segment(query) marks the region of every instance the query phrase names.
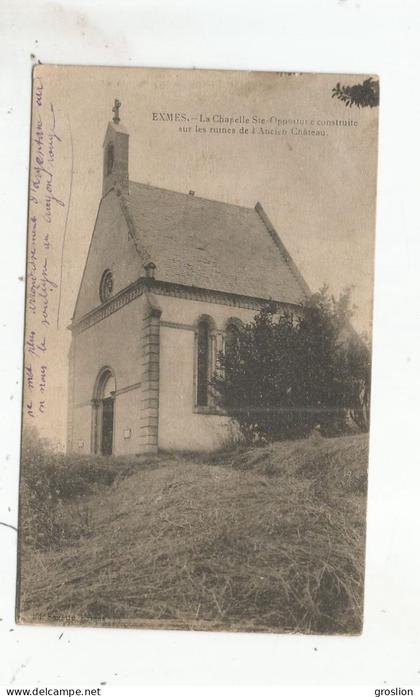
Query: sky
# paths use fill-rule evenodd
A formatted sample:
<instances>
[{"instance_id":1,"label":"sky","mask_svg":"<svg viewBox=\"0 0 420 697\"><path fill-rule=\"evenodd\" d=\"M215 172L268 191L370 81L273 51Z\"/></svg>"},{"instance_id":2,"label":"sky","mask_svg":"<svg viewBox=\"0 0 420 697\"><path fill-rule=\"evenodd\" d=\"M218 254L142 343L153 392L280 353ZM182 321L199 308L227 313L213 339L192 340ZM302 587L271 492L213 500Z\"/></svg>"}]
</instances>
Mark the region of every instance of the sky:
<instances>
[{"instance_id":1,"label":"sky","mask_svg":"<svg viewBox=\"0 0 420 697\"><path fill-rule=\"evenodd\" d=\"M335 295L348 286L353 287L355 329L371 333L377 152L377 109L350 108L330 95L335 83L352 84L361 82L367 76L353 75L262 73L249 72L40 66L35 73L33 100L30 211L38 219L37 244L48 235L49 325L42 325L39 303L36 315L27 309L27 334L34 330L38 339L45 328L49 350L39 357L32 355L37 387L40 382L41 358L48 354L48 397L48 415L36 413L31 419L45 435L53 434L60 442L65 440L67 377L67 357L71 335L68 330L101 197L102 177L102 146L115 98L121 100L120 120L129 133L129 179L181 192L195 191L195 195L251 207L260 202L313 292L326 283ZM53 174L49 222L46 187L48 175L41 172L40 187L36 189L37 122L41 118L43 133L42 149L49 163L48 172ZM209 128L235 128L235 133L209 133ZM177 120L159 116L167 113L186 115ZM278 131L260 134L258 128ZM206 133L198 133L195 127L206 128ZM249 133L239 133L241 125Z\"/></svg>"}]
</instances>

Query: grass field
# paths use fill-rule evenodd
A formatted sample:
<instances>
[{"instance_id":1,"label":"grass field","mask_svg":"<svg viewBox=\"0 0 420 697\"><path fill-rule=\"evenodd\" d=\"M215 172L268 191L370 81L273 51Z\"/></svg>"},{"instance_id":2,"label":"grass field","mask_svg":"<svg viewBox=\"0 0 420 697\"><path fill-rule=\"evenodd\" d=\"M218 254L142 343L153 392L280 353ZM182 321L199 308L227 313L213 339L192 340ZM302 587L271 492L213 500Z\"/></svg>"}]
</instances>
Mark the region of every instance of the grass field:
<instances>
[{"instance_id":1,"label":"grass field","mask_svg":"<svg viewBox=\"0 0 420 697\"><path fill-rule=\"evenodd\" d=\"M20 622L36 622L226 630L319 633L359 633L362 625L365 520L368 442L365 434L326 439L316 435L308 439L277 443L261 448L236 450L210 455L164 453L154 458L99 459L26 453L22 467L21 586L19 617Z\"/></svg>"}]
</instances>

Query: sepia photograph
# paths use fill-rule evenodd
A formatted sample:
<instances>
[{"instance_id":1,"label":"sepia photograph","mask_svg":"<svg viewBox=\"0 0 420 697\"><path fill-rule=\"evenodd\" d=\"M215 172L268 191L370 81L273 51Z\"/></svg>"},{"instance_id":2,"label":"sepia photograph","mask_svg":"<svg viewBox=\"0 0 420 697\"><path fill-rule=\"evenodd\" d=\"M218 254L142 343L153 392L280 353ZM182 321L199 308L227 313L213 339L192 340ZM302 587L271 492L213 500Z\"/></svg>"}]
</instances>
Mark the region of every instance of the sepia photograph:
<instances>
[{"instance_id":1,"label":"sepia photograph","mask_svg":"<svg viewBox=\"0 0 420 697\"><path fill-rule=\"evenodd\" d=\"M376 194L379 80L376 75L37 65L33 70L29 183L18 555L17 619L18 623L246 632L358 635L363 627Z\"/></svg>"}]
</instances>

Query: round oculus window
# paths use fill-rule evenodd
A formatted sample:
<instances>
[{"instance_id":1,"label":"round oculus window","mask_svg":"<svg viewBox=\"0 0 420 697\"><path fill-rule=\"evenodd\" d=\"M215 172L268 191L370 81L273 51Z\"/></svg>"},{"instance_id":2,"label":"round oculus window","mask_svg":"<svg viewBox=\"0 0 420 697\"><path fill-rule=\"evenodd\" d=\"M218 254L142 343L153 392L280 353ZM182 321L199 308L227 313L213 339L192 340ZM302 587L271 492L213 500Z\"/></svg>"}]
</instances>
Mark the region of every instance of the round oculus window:
<instances>
[{"instance_id":1,"label":"round oculus window","mask_svg":"<svg viewBox=\"0 0 420 697\"><path fill-rule=\"evenodd\" d=\"M113 289L113 278L111 270L106 270L103 274L101 279L100 286L100 298L102 302L105 302L111 297Z\"/></svg>"}]
</instances>

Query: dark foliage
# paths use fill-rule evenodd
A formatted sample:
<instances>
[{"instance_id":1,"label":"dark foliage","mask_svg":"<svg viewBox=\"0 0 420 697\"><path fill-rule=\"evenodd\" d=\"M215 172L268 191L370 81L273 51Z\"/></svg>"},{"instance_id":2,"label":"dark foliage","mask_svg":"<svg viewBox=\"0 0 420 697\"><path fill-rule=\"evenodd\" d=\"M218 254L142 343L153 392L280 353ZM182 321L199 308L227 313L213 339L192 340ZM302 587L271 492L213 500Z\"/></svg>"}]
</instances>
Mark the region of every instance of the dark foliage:
<instances>
[{"instance_id":1,"label":"dark foliage","mask_svg":"<svg viewBox=\"0 0 420 697\"><path fill-rule=\"evenodd\" d=\"M274 304L267 303L249 324L241 329L238 341L230 347L228 354L219 354L219 370L212 383L217 401L229 415L236 419L247 442L271 440L302 436L317 427L323 435L336 435L349 430L350 426L368 430L370 371L370 350L351 327L350 291L345 291L337 301L324 288L301 307L299 315L285 314L278 316Z\"/></svg>"},{"instance_id":2,"label":"dark foliage","mask_svg":"<svg viewBox=\"0 0 420 697\"><path fill-rule=\"evenodd\" d=\"M379 81L368 77L362 84L358 84L351 86L345 86L338 83L332 90L332 98L336 97L340 100L345 102L346 106L351 106L356 105L358 108L363 107L377 107L379 104Z\"/></svg>"}]
</instances>

